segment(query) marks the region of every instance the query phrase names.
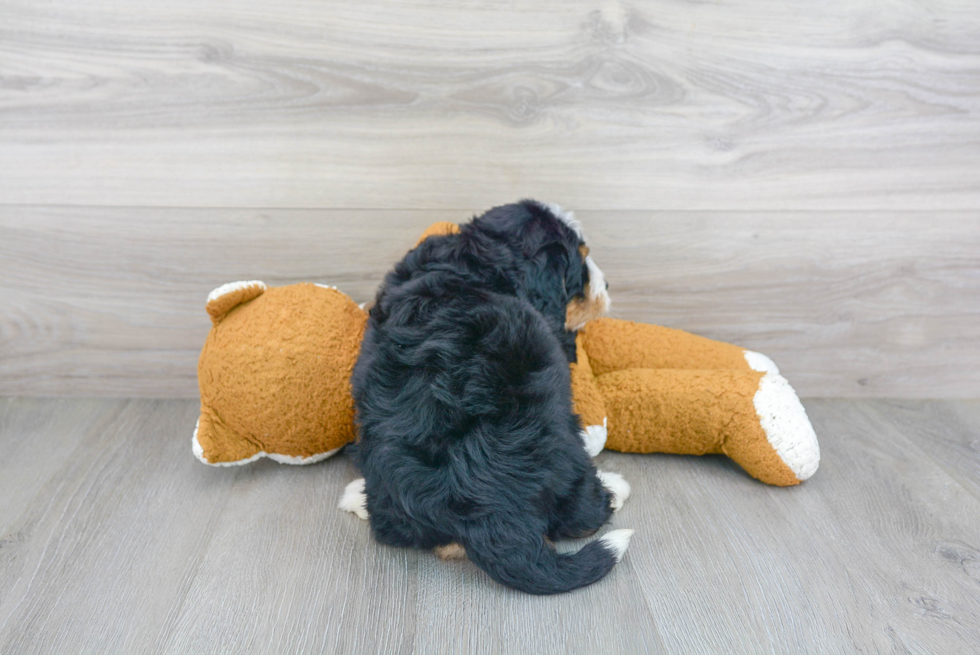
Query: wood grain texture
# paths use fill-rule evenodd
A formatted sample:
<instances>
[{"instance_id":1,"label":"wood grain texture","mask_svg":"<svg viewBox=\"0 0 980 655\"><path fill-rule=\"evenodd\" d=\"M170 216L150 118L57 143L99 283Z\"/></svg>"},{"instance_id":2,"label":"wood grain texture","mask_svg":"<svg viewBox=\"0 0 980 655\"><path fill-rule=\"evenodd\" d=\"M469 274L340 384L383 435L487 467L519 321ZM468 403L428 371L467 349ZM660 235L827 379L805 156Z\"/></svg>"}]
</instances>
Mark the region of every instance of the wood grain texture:
<instances>
[{"instance_id":1,"label":"wood grain texture","mask_svg":"<svg viewBox=\"0 0 980 655\"><path fill-rule=\"evenodd\" d=\"M811 397L979 397L980 381L980 219L971 213L651 212L580 212L592 251L610 281L614 316L676 327L764 352L774 359L801 395ZM335 285L359 302L371 298L384 273L434 220L465 221L474 211L230 210L113 208L0 207L0 395L82 395L196 398L196 361L211 322L202 308L208 292L224 282L259 278L272 285L309 281Z\"/></svg>"},{"instance_id":2,"label":"wood grain texture","mask_svg":"<svg viewBox=\"0 0 980 655\"><path fill-rule=\"evenodd\" d=\"M0 203L147 206L387 208L464 208L489 205L526 195L559 199L580 209L707 209L711 210L812 209L976 210L980 205L980 15L973 0L835 0L817 3L620 2L616 0L457 3L368 0L360 2L150 2L6 0L0 10Z\"/></svg>"},{"instance_id":3,"label":"wood grain texture","mask_svg":"<svg viewBox=\"0 0 980 655\"><path fill-rule=\"evenodd\" d=\"M890 431L896 443L906 443L923 456L931 458L945 470L947 474L980 500L980 402L953 403L912 401L908 400L891 400L873 406L878 415L892 420L882 420L880 429Z\"/></svg>"},{"instance_id":4,"label":"wood grain texture","mask_svg":"<svg viewBox=\"0 0 980 655\"><path fill-rule=\"evenodd\" d=\"M602 453L599 466L624 473L635 493L612 525L637 529L627 556L606 580L575 593L546 598L523 595L498 586L468 562L440 563L433 554L385 547L372 541L367 524L334 508L344 485L357 474L345 455L308 467L291 467L264 461L242 468L209 469L191 457L189 437L198 410L193 401L0 399L0 485L0 653L169 652L494 653L689 652L889 652L968 653L980 642L980 499L961 473L979 470L980 403L962 401L809 401L805 404L821 441L822 467L813 478L795 489L759 485L723 457L644 456ZM56 445L58 452L38 453L39 443Z\"/></svg>"}]
</instances>

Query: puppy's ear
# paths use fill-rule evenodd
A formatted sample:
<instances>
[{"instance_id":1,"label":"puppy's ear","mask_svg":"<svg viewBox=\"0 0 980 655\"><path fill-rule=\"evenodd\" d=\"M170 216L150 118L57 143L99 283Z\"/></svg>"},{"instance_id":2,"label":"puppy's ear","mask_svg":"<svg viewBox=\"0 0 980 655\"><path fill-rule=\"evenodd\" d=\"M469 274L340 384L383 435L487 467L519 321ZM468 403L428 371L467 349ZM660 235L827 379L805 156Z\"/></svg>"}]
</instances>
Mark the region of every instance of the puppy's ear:
<instances>
[{"instance_id":1,"label":"puppy's ear","mask_svg":"<svg viewBox=\"0 0 980 655\"><path fill-rule=\"evenodd\" d=\"M533 305L549 319L553 317L562 318L569 298L566 284L567 256L564 248L557 244L550 244L539 249L530 259L526 273L527 294Z\"/></svg>"},{"instance_id":2,"label":"puppy's ear","mask_svg":"<svg viewBox=\"0 0 980 655\"><path fill-rule=\"evenodd\" d=\"M525 272L525 291L528 299L543 315L561 342L569 361L575 361L575 351L574 334L565 330L567 306L571 298L567 283L567 276L569 264L568 251L560 244L550 244L541 248L528 260Z\"/></svg>"}]
</instances>

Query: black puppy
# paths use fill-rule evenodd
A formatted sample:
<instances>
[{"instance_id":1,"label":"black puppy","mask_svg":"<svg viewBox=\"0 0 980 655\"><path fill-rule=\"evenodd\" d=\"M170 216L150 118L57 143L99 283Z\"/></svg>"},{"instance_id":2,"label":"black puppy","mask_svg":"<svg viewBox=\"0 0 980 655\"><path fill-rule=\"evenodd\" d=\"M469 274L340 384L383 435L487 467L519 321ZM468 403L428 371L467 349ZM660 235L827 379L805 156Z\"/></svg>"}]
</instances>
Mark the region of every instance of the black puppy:
<instances>
[{"instance_id":1,"label":"black puppy","mask_svg":"<svg viewBox=\"0 0 980 655\"><path fill-rule=\"evenodd\" d=\"M596 471L583 444L582 428L572 409L569 364L575 357L575 329L608 309L609 301L602 273L591 261L577 222L555 206L525 201L492 209L449 236L430 237L413 250L387 275L373 306L352 381L360 437L351 450L365 478L349 485L340 506L370 519L375 538L386 544L436 550L441 556L466 555L496 581L529 593L552 594L579 588L603 578L625 552L632 530L615 530L571 555L558 555L550 540L591 535L601 527L629 494L629 485L617 474Z\"/></svg>"}]
</instances>

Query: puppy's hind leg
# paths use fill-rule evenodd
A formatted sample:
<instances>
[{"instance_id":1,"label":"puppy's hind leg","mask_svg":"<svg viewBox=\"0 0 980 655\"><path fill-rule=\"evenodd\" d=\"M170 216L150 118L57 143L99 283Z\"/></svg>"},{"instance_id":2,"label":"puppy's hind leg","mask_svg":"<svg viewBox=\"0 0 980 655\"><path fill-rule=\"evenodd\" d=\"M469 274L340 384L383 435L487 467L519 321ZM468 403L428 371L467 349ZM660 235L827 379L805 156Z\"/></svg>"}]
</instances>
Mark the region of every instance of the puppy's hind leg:
<instances>
[{"instance_id":1,"label":"puppy's hind leg","mask_svg":"<svg viewBox=\"0 0 980 655\"><path fill-rule=\"evenodd\" d=\"M631 494L631 488L629 484L619 473L597 470L597 476L603 486L612 494L611 505L613 512L618 512Z\"/></svg>"},{"instance_id":2,"label":"puppy's hind leg","mask_svg":"<svg viewBox=\"0 0 980 655\"><path fill-rule=\"evenodd\" d=\"M574 487L573 493L559 504L556 518L549 527L548 537L557 540L564 538L583 538L595 533L600 527L608 521L617 505L616 496L597 475L587 470L581 482Z\"/></svg>"},{"instance_id":3,"label":"puppy's hind leg","mask_svg":"<svg viewBox=\"0 0 980 655\"><path fill-rule=\"evenodd\" d=\"M579 433L586 451L591 458L598 456L604 448L607 440L607 429L606 420L604 417L602 425L591 425L587 426Z\"/></svg>"}]
</instances>

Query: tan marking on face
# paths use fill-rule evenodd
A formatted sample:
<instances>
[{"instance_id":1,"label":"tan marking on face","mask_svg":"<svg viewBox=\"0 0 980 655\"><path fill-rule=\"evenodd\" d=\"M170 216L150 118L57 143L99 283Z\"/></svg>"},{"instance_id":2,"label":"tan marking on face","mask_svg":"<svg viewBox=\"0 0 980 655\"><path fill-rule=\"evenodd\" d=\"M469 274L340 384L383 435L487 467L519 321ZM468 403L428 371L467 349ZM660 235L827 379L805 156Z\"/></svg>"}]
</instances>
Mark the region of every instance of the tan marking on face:
<instances>
[{"instance_id":1,"label":"tan marking on face","mask_svg":"<svg viewBox=\"0 0 980 655\"><path fill-rule=\"evenodd\" d=\"M464 559L467 557L466 552L464 547L457 543L454 542L449 544L438 546L433 550L436 556L442 560Z\"/></svg>"},{"instance_id":2,"label":"tan marking on face","mask_svg":"<svg viewBox=\"0 0 980 655\"><path fill-rule=\"evenodd\" d=\"M588 248L584 244L578 249L583 258L583 265L588 267L590 271L589 283L585 286L582 297L573 298L569 303L566 310L566 330L578 330L588 322L606 315L610 307L610 299L605 286L605 279L601 271L588 256ZM600 283L601 288L592 286Z\"/></svg>"},{"instance_id":3,"label":"tan marking on face","mask_svg":"<svg viewBox=\"0 0 980 655\"><path fill-rule=\"evenodd\" d=\"M566 312L566 323L565 328L568 330L578 330L589 321L594 320L606 315L609 309L608 295L602 294L594 298L590 298L587 293L584 298L575 298L568 304Z\"/></svg>"}]
</instances>

